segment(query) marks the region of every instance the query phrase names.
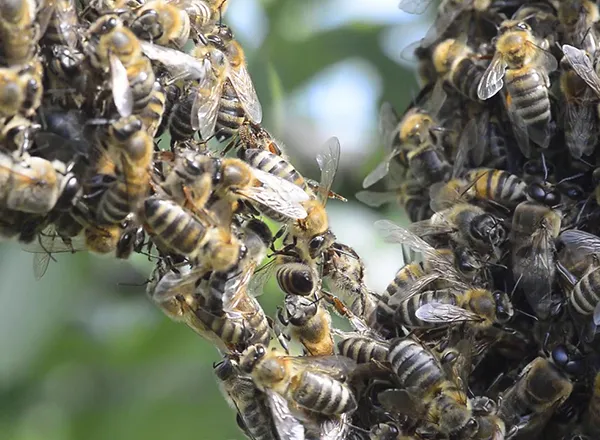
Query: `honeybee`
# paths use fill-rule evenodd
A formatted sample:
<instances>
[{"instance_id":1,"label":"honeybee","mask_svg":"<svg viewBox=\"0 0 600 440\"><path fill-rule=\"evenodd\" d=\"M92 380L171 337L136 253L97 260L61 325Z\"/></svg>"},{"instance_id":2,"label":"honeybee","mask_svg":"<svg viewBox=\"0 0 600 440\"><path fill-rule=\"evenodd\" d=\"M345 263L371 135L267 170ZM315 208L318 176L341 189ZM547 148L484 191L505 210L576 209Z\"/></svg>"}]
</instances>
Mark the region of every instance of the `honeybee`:
<instances>
[{"instance_id":1,"label":"honeybee","mask_svg":"<svg viewBox=\"0 0 600 440\"><path fill-rule=\"evenodd\" d=\"M74 0L53 0L49 3L52 10L50 19L43 37L42 43L47 46L59 45L71 48L75 48L79 45L80 39L79 33L81 25Z\"/></svg>"},{"instance_id":2,"label":"honeybee","mask_svg":"<svg viewBox=\"0 0 600 440\"><path fill-rule=\"evenodd\" d=\"M0 126L0 145L5 151L18 152L25 152L29 151L33 144L36 132L37 132L41 129L41 125L34 122L18 114L5 120Z\"/></svg>"},{"instance_id":3,"label":"honeybee","mask_svg":"<svg viewBox=\"0 0 600 440\"><path fill-rule=\"evenodd\" d=\"M116 224L122 221L132 212L137 212L149 189L150 173L154 150L153 138L146 132L140 118L133 116L122 118L109 125L103 140L110 157L117 159L116 168L117 177L104 191L96 209L96 220L101 225ZM101 172L103 170L98 170L99 174L111 174Z\"/></svg>"},{"instance_id":4,"label":"honeybee","mask_svg":"<svg viewBox=\"0 0 600 440\"><path fill-rule=\"evenodd\" d=\"M274 175L286 180L292 183L306 192L310 190L308 183L305 179L293 166L288 160L274 152L265 149L257 148L250 148L240 151L240 158L255 168Z\"/></svg>"},{"instance_id":5,"label":"honeybee","mask_svg":"<svg viewBox=\"0 0 600 440\"><path fill-rule=\"evenodd\" d=\"M547 318L551 313L553 302L551 293L556 274L555 265L555 245L554 240L559 236L562 220L560 212L540 203L531 201L526 201L519 204L514 211L510 239L512 254L512 268L515 279L519 280L519 286L523 291L530 305L538 317Z\"/></svg>"},{"instance_id":6,"label":"honeybee","mask_svg":"<svg viewBox=\"0 0 600 440\"><path fill-rule=\"evenodd\" d=\"M505 89L505 103L508 115L511 120L515 136L522 152L526 157L530 157L532 152L529 139L544 149L548 147L551 135L549 125L551 116L548 89L550 85L548 74L557 69L558 63L552 54L540 48L539 44L533 34L530 26L525 21L507 20L501 24L495 46L496 52L490 64L486 70L478 86L478 98L485 101L497 94L501 89Z\"/></svg>"},{"instance_id":7,"label":"honeybee","mask_svg":"<svg viewBox=\"0 0 600 440\"><path fill-rule=\"evenodd\" d=\"M389 342L375 339L370 335L353 335L351 334L338 342L337 346L339 354L354 360L358 364L368 363L374 360L383 363L387 362L389 354Z\"/></svg>"},{"instance_id":8,"label":"honeybee","mask_svg":"<svg viewBox=\"0 0 600 440\"><path fill-rule=\"evenodd\" d=\"M557 10L557 16L560 22L561 34L565 43L579 47L589 53L594 53L597 49L597 44L595 32L590 30L600 19L600 12L596 3L589 0L575 0L567 2L559 2Z\"/></svg>"},{"instance_id":9,"label":"honeybee","mask_svg":"<svg viewBox=\"0 0 600 440\"><path fill-rule=\"evenodd\" d=\"M474 101L478 101L477 88L485 70L484 66L476 62L476 53L465 43L456 39L451 38L443 41L435 46L433 50L432 57L433 63L438 74L445 81L470 100Z\"/></svg>"},{"instance_id":10,"label":"honeybee","mask_svg":"<svg viewBox=\"0 0 600 440\"><path fill-rule=\"evenodd\" d=\"M184 2L179 3L165 0L153 0L143 3L135 12L135 17L130 26L131 30L140 38L164 46L170 46L176 48L182 48L189 39L191 30L191 23L190 18L187 12L184 8Z\"/></svg>"},{"instance_id":11,"label":"honeybee","mask_svg":"<svg viewBox=\"0 0 600 440\"><path fill-rule=\"evenodd\" d=\"M238 156L247 161L251 159L244 159L244 152L251 149L256 155L261 151L265 151L278 156L284 156L282 143L274 138L265 128L257 124L246 121L238 130L238 144L242 146L244 151L239 151ZM278 174L277 172L273 172L273 174Z\"/></svg>"},{"instance_id":12,"label":"honeybee","mask_svg":"<svg viewBox=\"0 0 600 440\"><path fill-rule=\"evenodd\" d=\"M388 174L391 161L396 160L400 165L411 170L414 177L420 184L425 185L446 179L452 170L431 131L441 126L435 118L446 99L445 92L441 86L436 86L431 91L421 92L425 96L430 95L423 105L415 106L409 109L400 119L393 108L389 103L382 104L379 121L379 130L383 139L386 155L383 161L363 179L363 188L370 187Z\"/></svg>"},{"instance_id":13,"label":"honeybee","mask_svg":"<svg viewBox=\"0 0 600 440\"><path fill-rule=\"evenodd\" d=\"M558 263L558 272L566 282L566 291L570 306L578 313L585 316L593 315L593 320L596 324L600 323L600 298L597 287L600 282L600 273L597 259L600 254L600 239L595 235L579 230L570 230L562 232L558 238L561 248L557 255Z\"/></svg>"},{"instance_id":14,"label":"honeybee","mask_svg":"<svg viewBox=\"0 0 600 440\"><path fill-rule=\"evenodd\" d=\"M516 430L517 438L533 438L537 436L554 412L569 396L573 389L573 384L549 361L538 356L522 370L517 381L502 394L499 405L498 414L506 424L509 432Z\"/></svg>"},{"instance_id":15,"label":"honeybee","mask_svg":"<svg viewBox=\"0 0 600 440\"><path fill-rule=\"evenodd\" d=\"M315 292L319 284L318 274L314 268L304 263L297 261L291 261L289 262L284 262L278 266L275 273L276 279L282 291L287 294L303 296L308 296Z\"/></svg>"},{"instance_id":16,"label":"honeybee","mask_svg":"<svg viewBox=\"0 0 600 440\"><path fill-rule=\"evenodd\" d=\"M47 20L41 20L43 15L47 15L47 12L41 13L42 8L39 8L37 2L30 0L5 0L0 6L3 12L0 18L0 59L3 64L9 66L23 65L29 62L34 58L37 48L37 42L43 33L36 19L38 19L42 22Z\"/></svg>"},{"instance_id":17,"label":"honeybee","mask_svg":"<svg viewBox=\"0 0 600 440\"><path fill-rule=\"evenodd\" d=\"M331 246L336 239L329 227L328 217L325 208L331 193L331 188L339 165L340 153L340 146L338 138L334 137L326 142L317 156L317 162L321 171L321 178L315 194L308 200L301 203L307 213L306 217L295 220L291 225L290 233L300 252L302 258L307 261L314 260L321 256L323 252Z\"/></svg>"},{"instance_id":18,"label":"honeybee","mask_svg":"<svg viewBox=\"0 0 600 440\"><path fill-rule=\"evenodd\" d=\"M303 357L287 356L282 356L273 351L269 352L264 345L258 344L248 348L240 357L240 368L251 376L258 388L264 392L272 399L272 393L276 394L284 398L288 404L304 408L312 412L328 416L337 416L353 412L357 407L356 400L349 386L344 382L352 371L354 362L348 358L341 356L307 356Z\"/></svg>"},{"instance_id":19,"label":"honeybee","mask_svg":"<svg viewBox=\"0 0 600 440\"><path fill-rule=\"evenodd\" d=\"M193 263L220 272L227 271L233 268L243 257L246 251L242 242L225 227L217 224L207 224L172 201L153 196L144 201L141 215L143 219L145 228L160 248L170 250L187 258Z\"/></svg>"},{"instance_id":20,"label":"honeybee","mask_svg":"<svg viewBox=\"0 0 600 440\"><path fill-rule=\"evenodd\" d=\"M272 440L277 438L276 426L290 420L295 420L289 412L289 407L285 413L290 417L281 417L281 420L273 420L271 411L268 405L266 395L257 388L251 378L243 375L233 360L225 359L214 367L215 374L219 380L221 389L226 399L237 413L238 426L251 438L258 440ZM298 429L304 430L301 424L299 427L294 424ZM281 411L281 407L275 409Z\"/></svg>"},{"instance_id":21,"label":"honeybee","mask_svg":"<svg viewBox=\"0 0 600 440\"><path fill-rule=\"evenodd\" d=\"M302 189L279 177L259 169L253 168L242 160L234 158L214 158L202 153L189 152L183 155L181 159L177 160L174 168L167 176L163 187L181 203L185 201L184 187L187 187L196 208L203 208L213 192L220 197L233 202L239 199L247 200L257 205L259 211L263 206L289 219L302 219L308 215L302 204L310 198Z\"/></svg>"},{"instance_id":22,"label":"honeybee","mask_svg":"<svg viewBox=\"0 0 600 440\"><path fill-rule=\"evenodd\" d=\"M41 103L43 91L42 79L43 71L42 65L38 60L28 64L19 66L0 68L0 117L10 117L15 115L21 113L28 117L33 116Z\"/></svg>"},{"instance_id":23,"label":"honeybee","mask_svg":"<svg viewBox=\"0 0 600 440\"><path fill-rule=\"evenodd\" d=\"M52 100L58 102L63 108L70 107L81 108L88 99L91 101L91 95L95 88L94 81L94 73L86 64L86 57L84 53L78 49L62 45L55 45L50 48L47 61L48 91L57 91L58 97L53 96ZM67 90L71 93L64 93L60 96L61 92Z\"/></svg>"},{"instance_id":24,"label":"honeybee","mask_svg":"<svg viewBox=\"0 0 600 440\"><path fill-rule=\"evenodd\" d=\"M573 66L578 65L577 69L582 70L577 63L584 57L587 61L587 56L583 53L577 52L577 49L564 45L565 55L560 63L561 68L560 85L565 105L564 118L565 141L572 156L578 160L583 155L588 155L593 152L597 139L598 128L594 105L595 98L591 89Z\"/></svg>"},{"instance_id":25,"label":"honeybee","mask_svg":"<svg viewBox=\"0 0 600 440\"><path fill-rule=\"evenodd\" d=\"M477 421L472 412L460 378L449 374L449 370L445 370L436 356L417 340L409 338L399 338L391 341L388 360L395 374L399 388L380 392L378 398L385 407L432 424L436 431L448 435L461 433L469 438L468 434L477 432Z\"/></svg>"},{"instance_id":26,"label":"honeybee","mask_svg":"<svg viewBox=\"0 0 600 440\"><path fill-rule=\"evenodd\" d=\"M0 185L2 189L0 196L0 202L4 208L35 214L48 214L52 209L68 210L80 193L80 186L77 178L71 173L66 165L59 161L49 161L40 157L29 156L26 152L17 158L3 152L0 156Z\"/></svg>"}]
</instances>

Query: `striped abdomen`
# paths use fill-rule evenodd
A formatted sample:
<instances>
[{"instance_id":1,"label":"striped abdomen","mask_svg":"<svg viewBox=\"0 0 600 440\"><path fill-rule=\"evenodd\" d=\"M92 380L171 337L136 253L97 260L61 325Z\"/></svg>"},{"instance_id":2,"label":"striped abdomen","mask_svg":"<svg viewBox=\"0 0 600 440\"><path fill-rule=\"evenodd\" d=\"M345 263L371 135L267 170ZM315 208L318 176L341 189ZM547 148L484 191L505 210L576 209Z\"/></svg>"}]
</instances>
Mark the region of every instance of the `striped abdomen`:
<instances>
[{"instance_id":1,"label":"striped abdomen","mask_svg":"<svg viewBox=\"0 0 600 440\"><path fill-rule=\"evenodd\" d=\"M415 182L408 181L402 186L398 196L398 203L404 208L412 222L416 222L429 219L433 213L430 207L430 200L428 191L425 190Z\"/></svg>"},{"instance_id":2,"label":"striped abdomen","mask_svg":"<svg viewBox=\"0 0 600 440\"><path fill-rule=\"evenodd\" d=\"M206 228L190 214L177 204L173 202L155 197L151 197L145 200L143 212L144 224L149 233L155 235L155 239L164 247L182 255L192 257L196 255L199 247L207 232Z\"/></svg>"},{"instance_id":3,"label":"striped abdomen","mask_svg":"<svg viewBox=\"0 0 600 440\"><path fill-rule=\"evenodd\" d=\"M509 95L507 99L510 99L510 106L523 121L528 128L543 132L547 130L551 115L550 102L544 76L535 69L525 68L517 70L507 70L505 77L505 86Z\"/></svg>"},{"instance_id":4,"label":"striped abdomen","mask_svg":"<svg viewBox=\"0 0 600 440\"><path fill-rule=\"evenodd\" d=\"M423 390L424 393L432 389L439 388L444 385L447 381L443 370L437 358L428 350L417 342L411 339L401 339L391 343L388 360L391 364L394 371L397 375L401 388L413 388Z\"/></svg>"},{"instance_id":5,"label":"striped abdomen","mask_svg":"<svg viewBox=\"0 0 600 440\"><path fill-rule=\"evenodd\" d=\"M452 170L451 166L444 156L442 152L438 151L433 144L428 144L411 151L407 155L409 166L411 171L415 178L421 185L426 186L435 183L447 180L450 176Z\"/></svg>"},{"instance_id":6,"label":"striped abdomen","mask_svg":"<svg viewBox=\"0 0 600 440\"><path fill-rule=\"evenodd\" d=\"M393 280L386 288L386 293L391 297L407 289L418 279L422 277L426 274L422 263L418 262L414 262L405 265L397 272Z\"/></svg>"},{"instance_id":7,"label":"striped abdomen","mask_svg":"<svg viewBox=\"0 0 600 440\"><path fill-rule=\"evenodd\" d=\"M169 128L172 140L175 141L187 140L193 137L197 130L192 127L191 115L194 102L199 91L197 87L190 87L187 91L173 106L169 122Z\"/></svg>"},{"instance_id":8,"label":"striped abdomen","mask_svg":"<svg viewBox=\"0 0 600 440\"><path fill-rule=\"evenodd\" d=\"M234 88L229 80L226 80L223 86L222 94L220 100L218 113L215 130L217 140L223 141L228 139L235 135L245 120L245 112Z\"/></svg>"},{"instance_id":9,"label":"striped abdomen","mask_svg":"<svg viewBox=\"0 0 600 440\"><path fill-rule=\"evenodd\" d=\"M159 126L161 126L166 104L166 96L163 88L159 82L155 82L151 93L148 98L147 104L139 113L139 117L143 122L147 132L152 137L156 136Z\"/></svg>"},{"instance_id":10,"label":"striped abdomen","mask_svg":"<svg viewBox=\"0 0 600 440\"><path fill-rule=\"evenodd\" d=\"M367 363L372 360L376 360L380 362L387 362L389 351L389 345L383 342L374 340L372 338L364 336L353 336L342 340L338 344L338 350L340 354L354 360L357 363Z\"/></svg>"},{"instance_id":11,"label":"striped abdomen","mask_svg":"<svg viewBox=\"0 0 600 440\"><path fill-rule=\"evenodd\" d=\"M248 341L248 345L261 344L268 346L271 339L270 326L264 311L256 299L247 295L238 305L237 309L244 314L247 327L251 330L251 335Z\"/></svg>"},{"instance_id":12,"label":"striped abdomen","mask_svg":"<svg viewBox=\"0 0 600 440\"><path fill-rule=\"evenodd\" d=\"M158 136L162 135L169 125L172 112L175 106L178 102L180 98L181 94L181 89L175 84L170 84L165 86L163 90L165 98L163 114L162 115L161 121L154 136Z\"/></svg>"},{"instance_id":13,"label":"striped abdomen","mask_svg":"<svg viewBox=\"0 0 600 440\"><path fill-rule=\"evenodd\" d=\"M301 406L316 412L327 415L339 415L353 411L357 408L356 400L352 392L349 387L329 376L309 371L304 371L299 378L299 384L292 392L292 400Z\"/></svg>"},{"instance_id":14,"label":"striped abdomen","mask_svg":"<svg viewBox=\"0 0 600 440\"><path fill-rule=\"evenodd\" d=\"M471 58L465 57L454 68L449 78L449 82L461 93L472 101L480 101L477 94L477 89L485 70L479 65L473 62Z\"/></svg>"},{"instance_id":15,"label":"striped abdomen","mask_svg":"<svg viewBox=\"0 0 600 440\"><path fill-rule=\"evenodd\" d=\"M413 295L398 306L395 312L395 322L401 325L408 327L427 328L434 327L440 324L429 323L417 318L415 314L418 309L425 304L434 303L439 303L457 305L457 297L446 290L434 290L432 291L426 291Z\"/></svg>"},{"instance_id":16,"label":"striped abdomen","mask_svg":"<svg viewBox=\"0 0 600 440\"><path fill-rule=\"evenodd\" d=\"M244 423L245 427L250 438L257 440L275 440L276 436L275 429L272 423L271 413L264 397L261 393L257 391L257 395L253 398L237 404L239 415Z\"/></svg>"},{"instance_id":17,"label":"striped abdomen","mask_svg":"<svg viewBox=\"0 0 600 440\"><path fill-rule=\"evenodd\" d=\"M134 200L131 199L129 194L130 188L128 184L123 176L118 176L117 180L105 191L98 205L96 218L99 225L113 225L122 222L134 209Z\"/></svg>"},{"instance_id":18,"label":"striped abdomen","mask_svg":"<svg viewBox=\"0 0 600 440\"><path fill-rule=\"evenodd\" d=\"M241 154L242 159L254 168L256 168L268 173L275 175L292 183L306 190L309 188L304 178L291 164L291 163L280 156L269 151L256 148L251 149L245 149Z\"/></svg>"},{"instance_id":19,"label":"striped abdomen","mask_svg":"<svg viewBox=\"0 0 600 440\"><path fill-rule=\"evenodd\" d=\"M65 45L72 48L76 47L79 41L78 34L80 26L76 7L73 0L58 0L53 3L54 10L43 37L43 42L45 46L54 45Z\"/></svg>"},{"instance_id":20,"label":"striped abdomen","mask_svg":"<svg viewBox=\"0 0 600 440\"><path fill-rule=\"evenodd\" d=\"M133 96L133 110L134 114L139 114L148 104L151 101L154 89L155 81L155 77L151 62L148 58L142 57L135 63L127 66L127 74L130 86Z\"/></svg>"},{"instance_id":21,"label":"striped abdomen","mask_svg":"<svg viewBox=\"0 0 600 440\"><path fill-rule=\"evenodd\" d=\"M499 203L505 206L515 206L525 199L526 194L527 184L517 176L506 171L490 169L473 169L468 172L465 177L470 182L474 182L472 187L475 194L475 198L483 200L491 200Z\"/></svg>"},{"instance_id":22,"label":"striped abdomen","mask_svg":"<svg viewBox=\"0 0 600 440\"><path fill-rule=\"evenodd\" d=\"M583 275L580 280L573 288L569 296L569 300L571 305L575 311L583 315L589 315L593 313L595 308L600 301L600 268L597 268Z\"/></svg>"}]
</instances>

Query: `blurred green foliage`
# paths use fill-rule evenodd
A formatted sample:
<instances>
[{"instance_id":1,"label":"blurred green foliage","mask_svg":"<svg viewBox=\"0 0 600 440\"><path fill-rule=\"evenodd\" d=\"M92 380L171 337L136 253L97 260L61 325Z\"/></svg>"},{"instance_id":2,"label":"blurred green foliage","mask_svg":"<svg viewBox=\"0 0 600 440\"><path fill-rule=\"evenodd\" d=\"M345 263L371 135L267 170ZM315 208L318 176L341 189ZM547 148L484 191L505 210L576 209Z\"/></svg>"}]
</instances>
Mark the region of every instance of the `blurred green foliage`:
<instances>
[{"instance_id":1,"label":"blurred green foliage","mask_svg":"<svg viewBox=\"0 0 600 440\"><path fill-rule=\"evenodd\" d=\"M141 255L127 262L118 262L85 254L59 255L42 281L36 282L32 277L31 254L23 253L16 244L4 244L0 249L0 438L14 440L143 440L186 439L226 440L244 438L236 426L234 414L221 396L212 374L212 364L220 359L216 350L186 327L170 321L146 299L144 283L153 265ZM277 114L281 109L280 102L328 66L348 58L361 58L374 65L381 77L383 97L403 107L412 93L413 75L389 59L380 48L380 36L386 26L358 21L321 32L307 32L306 38L289 38L288 32L294 25L299 5L307 10L321 1L274 0L261 3L269 23L269 31L260 48L248 52L251 73L266 111L266 126L276 132L288 120ZM382 156L374 140L371 159L342 171L339 181L345 184L335 189L350 197L357 191L365 173ZM272 286L259 300L271 314L283 296ZM389 3L389 14L399 14L394 1ZM332 7L328 13L337 14Z\"/></svg>"}]
</instances>

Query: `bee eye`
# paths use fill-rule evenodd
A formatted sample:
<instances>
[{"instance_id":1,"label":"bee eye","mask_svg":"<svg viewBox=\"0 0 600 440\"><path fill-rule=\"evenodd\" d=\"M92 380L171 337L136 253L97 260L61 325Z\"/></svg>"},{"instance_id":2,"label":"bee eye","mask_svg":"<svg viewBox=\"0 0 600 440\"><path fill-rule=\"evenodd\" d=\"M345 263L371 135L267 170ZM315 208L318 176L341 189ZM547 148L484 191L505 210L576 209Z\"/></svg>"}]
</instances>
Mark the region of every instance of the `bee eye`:
<instances>
[{"instance_id":1,"label":"bee eye","mask_svg":"<svg viewBox=\"0 0 600 440\"><path fill-rule=\"evenodd\" d=\"M479 424L477 420L473 418L471 418L467 423L467 427L472 430L478 430L479 426Z\"/></svg>"}]
</instances>

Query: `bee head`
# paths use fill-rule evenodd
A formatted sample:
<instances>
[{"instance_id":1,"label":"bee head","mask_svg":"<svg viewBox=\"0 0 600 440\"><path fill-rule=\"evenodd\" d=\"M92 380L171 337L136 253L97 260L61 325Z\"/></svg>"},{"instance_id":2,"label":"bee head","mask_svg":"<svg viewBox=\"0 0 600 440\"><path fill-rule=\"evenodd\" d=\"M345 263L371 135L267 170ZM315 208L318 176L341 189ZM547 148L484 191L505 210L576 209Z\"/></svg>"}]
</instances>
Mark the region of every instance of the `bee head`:
<instances>
[{"instance_id":1,"label":"bee head","mask_svg":"<svg viewBox=\"0 0 600 440\"><path fill-rule=\"evenodd\" d=\"M255 345L248 347L246 351L242 353L239 366L240 366L241 370L247 373L251 373L256 365L260 360L264 358L267 353L267 349L264 345L260 344L255 344Z\"/></svg>"}]
</instances>

